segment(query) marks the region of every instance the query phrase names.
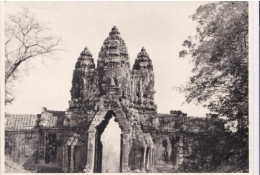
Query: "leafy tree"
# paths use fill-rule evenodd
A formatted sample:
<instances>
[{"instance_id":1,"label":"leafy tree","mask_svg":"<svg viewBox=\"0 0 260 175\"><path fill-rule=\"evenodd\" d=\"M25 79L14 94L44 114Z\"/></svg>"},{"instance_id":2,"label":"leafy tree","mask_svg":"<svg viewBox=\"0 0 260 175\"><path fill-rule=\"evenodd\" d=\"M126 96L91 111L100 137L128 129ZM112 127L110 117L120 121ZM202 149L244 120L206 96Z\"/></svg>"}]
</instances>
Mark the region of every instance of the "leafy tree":
<instances>
[{"instance_id":1,"label":"leafy tree","mask_svg":"<svg viewBox=\"0 0 260 175\"><path fill-rule=\"evenodd\" d=\"M14 100L13 91L14 85L14 81L20 76L19 72L21 65L30 60L35 59L40 57L45 58L50 56L50 54L59 49L57 47L60 42L60 38L58 38L49 34L49 30L45 24L39 22L27 9L23 9L25 10L21 13L9 16L6 20L5 35L6 38L5 43L5 76L6 90L5 95L6 93L5 103L10 103Z\"/></svg>"},{"instance_id":2,"label":"leafy tree","mask_svg":"<svg viewBox=\"0 0 260 175\"><path fill-rule=\"evenodd\" d=\"M186 101L189 102L194 101L195 103L203 105L212 111L218 113L223 116L227 116L231 120L237 120L239 132L247 135L248 117L248 2L213 2L199 7L194 15L192 15L192 19L198 23L196 36L187 37L189 38L182 43L187 48L179 53L180 58L190 55L195 66L192 71L193 73L187 85L181 89L186 95Z\"/></svg>"},{"instance_id":3,"label":"leafy tree","mask_svg":"<svg viewBox=\"0 0 260 175\"><path fill-rule=\"evenodd\" d=\"M220 134L213 135L204 138L203 144L194 148L193 160L184 164L184 168L196 172L203 170L215 172L219 168L229 166L229 171L236 172L240 171L244 172L248 171L248 78L248 2L213 2L199 7L194 15L192 15L192 19L198 23L196 35L188 37L182 44L187 48L179 53L180 57L190 56L194 64L193 73L187 85L180 90L186 94L186 101L204 105L213 112L216 112L232 121L238 121L237 129L236 133L230 131ZM220 140L225 142L219 146ZM207 131L209 136L213 131ZM206 155L198 158L197 155Z\"/></svg>"}]
</instances>

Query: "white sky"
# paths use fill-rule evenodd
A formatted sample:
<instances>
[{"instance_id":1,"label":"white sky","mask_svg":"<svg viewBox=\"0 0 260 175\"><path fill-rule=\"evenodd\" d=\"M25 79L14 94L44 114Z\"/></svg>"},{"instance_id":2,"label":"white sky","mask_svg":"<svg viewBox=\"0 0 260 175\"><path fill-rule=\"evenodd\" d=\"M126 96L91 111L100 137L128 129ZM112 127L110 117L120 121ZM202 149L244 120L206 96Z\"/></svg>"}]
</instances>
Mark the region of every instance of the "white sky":
<instances>
[{"instance_id":1,"label":"white sky","mask_svg":"<svg viewBox=\"0 0 260 175\"><path fill-rule=\"evenodd\" d=\"M186 83L191 72L192 65L188 59L182 59L178 57L178 53L183 49L182 42L190 35L194 35L196 24L188 17L195 13L197 7L205 2L200 3L198 2L6 2L6 14L21 11L23 7L29 8L39 20L47 22L53 33L62 37L63 41L61 46L65 51L56 53L53 60L48 58L44 63L40 62L31 62L29 72L22 80L18 82L16 93L16 99L13 104L6 107L6 112L11 113L40 113L43 106L53 110L66 110L68 107L72 77L75 64L81 52L87 45L96 62L98 58L98 54L103 43L114 25L116 25L127 46L130 59L131 67L142 46L144 46L152 59L155 75L155 102L158 107L158 113L169 113L170 110L181 110L191 116L205 116L207 110L201 107L190 104L182 104L185 100L184 95L177 92L173 87L183 85Z\"/></svg>"},{"instance_id":2,"label":"white sky","mask_svg":"<svg viewBox=\"0 0 260 175\"><path fill-rule=\"evenodd\" d=\"M120 156L121 136L121 130L119 126L118 122L115 121L115 117L112 117L109 121L109 122L101 136L101 141L103 145L103 153L102 158L103 162L102 163L102 172L106 172L106 170L111 170L108 172L113 173L119 173Z\"/></svg>"}]
</instances>

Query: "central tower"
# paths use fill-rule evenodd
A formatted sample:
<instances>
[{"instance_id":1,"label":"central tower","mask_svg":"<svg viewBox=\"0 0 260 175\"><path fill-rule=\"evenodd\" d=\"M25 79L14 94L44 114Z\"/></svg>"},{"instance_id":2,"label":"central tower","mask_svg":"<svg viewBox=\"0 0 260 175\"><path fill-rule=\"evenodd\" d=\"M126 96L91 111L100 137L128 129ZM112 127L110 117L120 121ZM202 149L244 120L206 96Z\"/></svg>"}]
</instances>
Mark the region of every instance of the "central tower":
<instances>
[{"instance_id":1,"label":"central tower","mask_svg":"<svg viewBox=\"0 0 260 175\"><path fill-rule=\"evenodd\" d=\"M76 135L82 142L82 151L86 153L87 157L81 162L86 164L83 172L101 172L102 164L103 144L100 138L110 119L113 115L121 130L120 161L120 172L126 172L131 171L137 168L146 171L153 165L152 157L153 153L153 142L149 132L153 124L153 120L156 116L156 106L154 103L154 77L152 61L146 49L142 48L136 59L132 69L130 70L129 56L125 42L120 36L118 29L114 26L102 46L98 56L97 67L95 67L94 60L91 53L87 47L82 51L76 63L72 82L70 106L66 113L66 119L63 124L68 127L70 135ZM73 166L74 162L79 160L71 158L75 151L73 146L64 157L65 162L64 165L68 164L67 169L65 167L64 172L74 172Z\"/></svg>"},{"instance_id":2,"label":"central tower","mask_svg":"<svg viewBox=\"0 0 260 175\"><path fill-rule=\"evenodd\" d=\"M99 53L99 58L97 62L97 68L99 80L98 80L100 91L100 96L108 94L112 94L124 97L125 96L129 95L128 88L127 88L129 84L130 80L130 66L127 49L124 40L121 38L117 28L114 26L108 36L105 40L101 49Z\"/></svg>"}]
</instances>

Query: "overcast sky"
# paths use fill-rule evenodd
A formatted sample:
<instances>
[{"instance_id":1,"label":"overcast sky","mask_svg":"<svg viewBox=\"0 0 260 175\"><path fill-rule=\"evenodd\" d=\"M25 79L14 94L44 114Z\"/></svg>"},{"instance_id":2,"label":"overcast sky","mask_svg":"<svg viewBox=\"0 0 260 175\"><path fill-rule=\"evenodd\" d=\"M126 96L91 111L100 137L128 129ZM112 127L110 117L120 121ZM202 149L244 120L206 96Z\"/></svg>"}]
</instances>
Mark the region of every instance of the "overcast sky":
<instances>
[{"instance_id":1,"label":"overcast sky","mask_svg":"<svg viewBox=\"0 0 260 175\"><path fill-rule=\"evenodd\" d=\"M61 46L65 51L54 54L55 59L46 58L44 64L38 61L30 63L30 69L27 74L18 82L16 92L16 99L13 104L6 107L6 112L11 113L40 113L43 106L53 110L67 110L70 97L70 91L73 71L78 57L81 52L87 45L96 62L98 58L98 54L104 41L115 24L127 46L131 65L131 68L137 55L140 51L142 46L144 46L152 59L155 75L155 102L158 107L158 113L169 113L170 110L181 110L191 116L204 116L208 111L202 107L191 104L182 104L185 100L184 95L175 90L174 87L186 84L191 73L192 64L189 59L182 59L178 57L178 53L183 49L182 42L190 35L194 35L196 28L196 24L188 17L195 13L198 6L202 4L197 2L25 2L6 2L6 15L21 11L24 7L29 8L36 17L41 21L47 22L52 33L61 36L63 40Z\"/></svg>"}]
</instances>

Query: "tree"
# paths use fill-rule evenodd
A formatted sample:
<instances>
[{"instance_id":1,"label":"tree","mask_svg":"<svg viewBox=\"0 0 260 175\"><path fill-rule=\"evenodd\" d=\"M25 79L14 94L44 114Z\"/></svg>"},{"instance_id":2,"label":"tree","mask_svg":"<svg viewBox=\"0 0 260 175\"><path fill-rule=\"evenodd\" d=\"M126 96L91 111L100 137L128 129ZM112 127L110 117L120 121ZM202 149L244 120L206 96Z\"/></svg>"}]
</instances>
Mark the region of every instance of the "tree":
<instances>
[{"instance_id":1,"label":"tree","mask_svg":"<svg viewBox=\"0 0 260 175\"><path fill-rule=\"evenodd\" d=\"M194 15L192 15L192 19L198 23L196 35L188 37L182 44L187 48L179 53L180 57L190 56L194 64L193 73L187 85L180 90L186 94L186 101L201 104L209 109L213 112L216 112L232 121L238 121L237 129L236 133L229 131L215 137L205 137L204 141L206 148L197 147L197 151L201 152L206 155L210 155L214 153L212 161L204 161L194 162L197 168L206 166L210 169L216 169L216 166L221 167L220 162L224 162L223 166L228 165L233 168L232 172L239 171L248 171L248 91L248 2L213 2L199 7ZM226 137L224 145L221 149L212 149L210 154L207 153L208 149L214 140L218 140ZM219 151L225 153L220 155ZM210 135L213 131L208 131ZM187 167L191 164L187 162Z\"/></svg>"},{"instance_id":2,"label":"tree","mask_svg":"<svg viewBox=\"0 0 260 175\"><path fill-rule=\"evenodd\" d=\"M24 9L24 11L18 14L9 16L6 20L5 37L6 37L5 44L5 75L6 93L5 103L11 103L14 99L13 93L14 81L20 76L19 72L21 65L28 61L32 59L37 59L40 57L44 58L48 57L55 51L59 50L57 46L58 46L60 42L60 38L58 38L49 34L49 30L46 25L38 21L28 10L29 9Z\"/></svg>"},{"instance_id":3,"label":"tree","mask_svg":"<svg viewBox=\"0 0 260 175\"><path fill-rule=\"evenodd\" d=\"M182 43L187 48L179 53L180 58L190 55L194 64L193 73L187 85L180 90L186 94L186 101L189 102L193 101L198 104L201 104L214 112L216 112L223 116L227 116L231 120L238 120L238 130L247 135L248 117L248 2L214 2L199 7L194 15L192 15L192 19L198 23L196 36L187 37L189 38Z\"/></svg>"}]
</instances>

